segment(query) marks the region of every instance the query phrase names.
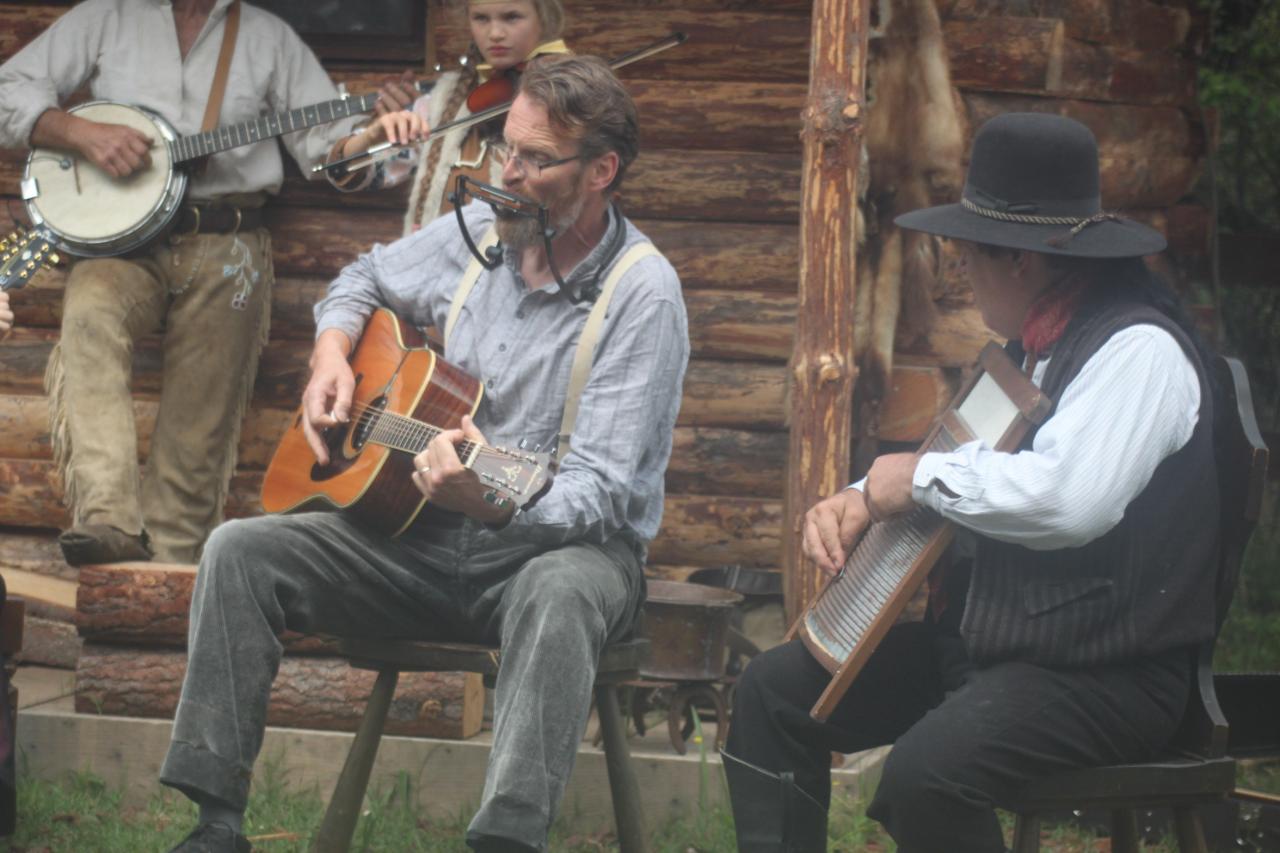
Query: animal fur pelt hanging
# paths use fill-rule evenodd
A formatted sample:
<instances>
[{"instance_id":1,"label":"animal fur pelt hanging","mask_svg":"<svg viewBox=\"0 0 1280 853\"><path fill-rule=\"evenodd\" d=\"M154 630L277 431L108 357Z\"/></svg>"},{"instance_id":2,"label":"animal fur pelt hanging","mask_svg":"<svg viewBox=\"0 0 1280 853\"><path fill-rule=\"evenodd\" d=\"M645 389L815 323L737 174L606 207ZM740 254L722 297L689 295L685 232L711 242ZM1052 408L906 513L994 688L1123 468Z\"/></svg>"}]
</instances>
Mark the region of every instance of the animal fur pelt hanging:
<instances>
[{"instance_id":1,"label":"animal fur pelt hanging","mask_svg":"<svg viewBox=\"0 0 1280 853\"><path fill-rule=\"evenodd\" d=\"M938 13L933 0L878 0L876 25L870 35L867 78L868 107L864 141L869 178L860 201L861 224L855 339L858 343L860 397L880 399L888 385L895 343L903 347L927 334L936 313L934 302L941 289L939 245L936 238L894 227L893 218L904 211L954 200L959 194L963 178L962 161L966 131L962 101L951 83L949 60Z\"/></svg>"}]
</instances>

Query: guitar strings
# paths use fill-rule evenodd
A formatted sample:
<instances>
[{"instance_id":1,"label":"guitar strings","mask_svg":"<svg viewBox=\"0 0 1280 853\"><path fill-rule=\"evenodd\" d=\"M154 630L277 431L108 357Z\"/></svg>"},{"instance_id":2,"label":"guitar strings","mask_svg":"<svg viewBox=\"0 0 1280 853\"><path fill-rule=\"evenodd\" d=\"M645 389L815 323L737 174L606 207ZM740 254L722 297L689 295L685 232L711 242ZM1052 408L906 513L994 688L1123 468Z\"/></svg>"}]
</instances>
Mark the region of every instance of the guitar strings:
<instances>
[{"instance_id":1,"label":"guitar strings","mask_svg":"<svg viewBox=\"0 0 1280 853\"><path fill-rule=\"evenodd\" d=\"M369 438L377 442L406 452L417 453L424 449L429 441L442 432L442 428L359 401L353 401L352 412L356 417L352 428L363 429L368 428ZM459 457L468 457L485 446L469 440L465 440L457 446ZM415 445L415 441L420 442L420 446Z\"/></svg>"}]
</instances>

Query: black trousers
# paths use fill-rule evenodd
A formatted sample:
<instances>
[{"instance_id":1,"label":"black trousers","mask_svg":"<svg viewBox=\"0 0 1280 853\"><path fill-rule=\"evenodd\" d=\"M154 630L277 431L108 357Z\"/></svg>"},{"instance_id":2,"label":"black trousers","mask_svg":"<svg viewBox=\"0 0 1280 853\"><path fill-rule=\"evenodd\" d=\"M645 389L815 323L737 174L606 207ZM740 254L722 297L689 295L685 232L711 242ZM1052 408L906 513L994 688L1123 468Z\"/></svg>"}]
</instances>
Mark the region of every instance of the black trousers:
<instances>
[{"instance_id":1,"label":"black trousers","mask_svg":"<svg viewBox=\"0 0 1280 853\"><path fill-rule=\"evenodd\" d=\"M883 824L904 853L932 851L990 853L1006 849L994 808L1027 780L1078 767L1146 760L1168 743L1179 722L1190 685L1190 654L1182 649L1129 664L1066 671L1011 661L979 669L968 660L960 637L926 622L898 625L888 633L827 723L816 722L808 713L831 677L798 640L774 648L752 660L738 684L726 751L768 771L795 773L797 783L822 803L830 803L830 751L852 752L893 743L868 814Z\"/></svg>"}]
</instances>

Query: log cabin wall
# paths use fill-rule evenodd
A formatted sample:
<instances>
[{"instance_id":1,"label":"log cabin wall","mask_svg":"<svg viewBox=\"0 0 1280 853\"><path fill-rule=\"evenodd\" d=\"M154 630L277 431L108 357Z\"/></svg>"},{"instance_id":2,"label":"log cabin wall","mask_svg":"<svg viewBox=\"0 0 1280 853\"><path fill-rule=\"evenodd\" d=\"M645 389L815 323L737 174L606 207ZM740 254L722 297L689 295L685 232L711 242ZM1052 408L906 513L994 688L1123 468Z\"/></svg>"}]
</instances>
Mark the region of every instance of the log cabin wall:
<instances>
[{"instance_id":1,"label":"log cabin wall","mask_svg":"<svg viewBox=\"0 0 1280 853\"><path fill-rule=\"evenodd\" d=\"M796 306L800 188L800 113L806 97L810 23L806 0L622 0L570 3L566 39L575 50L616 56L676 29L689 33L689 43L622 72L642 112L642 152L621 193L625 210L671 259L683 280L693 349L669 472L663 529L650 550L654 575L680 577L691 567L729 563L776 568L780 557L781 504L787 444L783 410ZM1205 143L1194 101L1194 56L1205 29L1185 0L938 0L958 86L972 127L998 112L1021 109L1060 111L1086 121L1100 138L1105 202L1145 220L1170 234L1173 261L1186 267L1202 256L1208 222L1203 207L1182 203L1201 166ZM270 343L264 353L227 508L230 517L256 513L262 471L304 384L312 327L311 306L335 272L371 244L398 236L409 190L344 196L294 174L270 210L277 279ZM77 575L59 560L52 536L66 521L52 464L40 376L58 333L64 270L42 272L28 289L13 293L18 328L0 347L0 554L6 576L51 592L42 616L63 645L51 657L73 656L65 598ZM888 442L918 440L986 336L954 274L932 333L897 358L892 387L878 418L877 437ZM57 19L69 3L0 2L0 62ZM134 396L143 459L155 415L161 368L157 340L142 340L135 355ZM17 186L26 152L0 150L0 193L6 202L0 227L23 216ZM448 67L466 43L461 27L439 17L439 0L431 0L430 49ZM395 64L325 63L352 92L369 91Z\"/></svg>"}]
</instances>

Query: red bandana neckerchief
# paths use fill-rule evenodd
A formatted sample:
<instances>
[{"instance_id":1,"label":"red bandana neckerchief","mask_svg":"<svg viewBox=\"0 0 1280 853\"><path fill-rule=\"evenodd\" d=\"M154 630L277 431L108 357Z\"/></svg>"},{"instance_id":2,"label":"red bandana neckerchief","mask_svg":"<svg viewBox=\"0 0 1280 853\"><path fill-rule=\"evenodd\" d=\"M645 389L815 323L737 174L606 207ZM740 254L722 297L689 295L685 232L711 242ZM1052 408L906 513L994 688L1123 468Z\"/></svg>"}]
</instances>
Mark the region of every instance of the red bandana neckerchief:
<instances>
[{"instance_id":1,"label":"red bandana neckerchief","mask_svg":"<svg viewBox=\"0 0 1280 853\"><path fill-rule=\"evenodd\" d=\"M1030 307L1022 327L1021 337L1023 348L1027 355L1029 372L1038 360L1048 354L1062 335L1092 283L1084 276L1074 276L1052 287L1039 296Z\"/></svg>"}]
</instances>

